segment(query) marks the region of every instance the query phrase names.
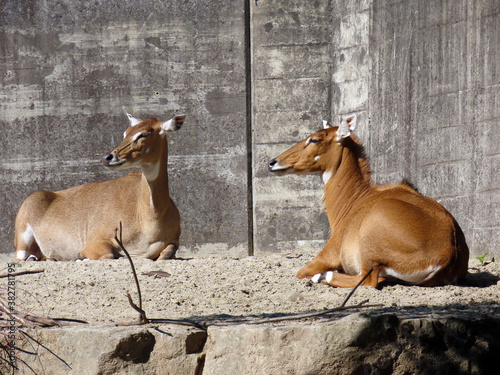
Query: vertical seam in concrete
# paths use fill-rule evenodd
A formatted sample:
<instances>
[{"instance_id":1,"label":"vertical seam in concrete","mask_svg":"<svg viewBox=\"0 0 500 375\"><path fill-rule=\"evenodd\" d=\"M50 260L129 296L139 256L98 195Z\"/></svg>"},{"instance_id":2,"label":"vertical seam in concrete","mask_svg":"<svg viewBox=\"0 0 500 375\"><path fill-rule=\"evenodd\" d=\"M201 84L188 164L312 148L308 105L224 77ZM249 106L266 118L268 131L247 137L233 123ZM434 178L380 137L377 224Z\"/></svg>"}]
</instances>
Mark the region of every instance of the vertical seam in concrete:
<instances>
[{"instance_id":1,"label":"vertical seam in concrete","mask_svg":"<svg viewBox=\"0 0 500 375\"><path fill-rule=\"evenodd\" d=\"M330 24L331 32L329 54L330 62L328 68L328 81L327 104L328 108L327 111L326 118L324 117L330 124L334 124L335 122L333 118L332 119L333 113L333 84L334 86L333 77L333 70L335 47L334 39L335 37L335 29L333 23L334 22L333 7L332 1L329 1L329 5L328 9L330 16Z\"/></svg>"},{"instance_id":2,"label":"vertical seam in concrete","mask_svg":"<svg viewBox=\"0 0 500 375\"><path fill-rule=\"evenodd\" d=\"M475 104L479 91L480 86L478 83L479 79L476 70L472 68L474 66L473 61L474 57L478 56L476 48L480 45L480 31L476 29L478 23L480 23L480 19L476 14L474 4L469 3L467 7L466 24L467 29L465 37L466 39L466 47L467 65L466 69L467 73L467 81L466 85L467 89L465 93L466 97L465 107L462 111L460 92L458 97L460 112L459 123L460 127L465 122L465 131L472 133L472 128L466 125L475 123L472 121L468 121L472 114L472 118L478 118L478 108ZM468 246L472 253L474 253L475 245L478 202L478 179L476 178L471 183L469 192L470 196L469 201L470 207L467 213L470 220L470 227L467 239ZM480 137L472 137L471 168L474 171L479 171L478 152ZM470 38L473 38L472 32L479 33L475 40L471 42Z\"/></svg>"},{"instance_id":3,"label":"vertical seam in concrete","mask_svg":"<svg viewBox=\"0 0 500 375\"><path fill-rule=\"evenodd\" d=\"M248 239L248 255L254 255L254 241L253 237L254 221L253 194L253 146L252 123L252 63L251 58L252 54L251 47L251 7L250 2L253 0L245 0L244 5L245 49L245 63L246 85L246 136L247 158L247 205Z\"/></svg>"},{"instance_id":4,"label":"vertical seam in concrete","mask_svg":"<svg viewBox=\"0 0 500 375\"><path fill-rule=\"evenodd\" d=\"M411 25L410 29L410 33L408 37L408 42L403 70L405 75L407 75L407 80L408 84L406 98L407 96L407 111L405 120L410 128L407 134L410 137L408 141L410 152L407 162L406 171L409 171L409 177L412 183L417 184L419 174L417 170L418 160L418 154L417 150L419 129L418 128L418 121L414 121L414 108L418 105L414 104L415 95L413 91L413 84L414 84L412 72L413 58L412 50L414 33L416 33L415 26L417 22L415 14L417 13L410 5L410 21Z\"/></svg>"},{"instance_id":5,"label":"vertical seam in concrete","mask_svg":"<svg viewBox=\"0 0 500 375\"><path fill-rule=\"evenodd\" d=\"M374 63L373 65L372 46L373 48L372 38L374 26L374 7L373 0L370 0L369 9L368 8L369 16L368 34L367 49L367 65L368 63L367 84L368 95L367 102L367 120L368 134L367 138L365 142L365 149L368 155L372 155L372 148L373 150L372 141L372 120L371 122L372 114L372 91L373 69ZM372 168L371 173L372 182L374 180L374 172Z\"/></svg>"}]
</instances>

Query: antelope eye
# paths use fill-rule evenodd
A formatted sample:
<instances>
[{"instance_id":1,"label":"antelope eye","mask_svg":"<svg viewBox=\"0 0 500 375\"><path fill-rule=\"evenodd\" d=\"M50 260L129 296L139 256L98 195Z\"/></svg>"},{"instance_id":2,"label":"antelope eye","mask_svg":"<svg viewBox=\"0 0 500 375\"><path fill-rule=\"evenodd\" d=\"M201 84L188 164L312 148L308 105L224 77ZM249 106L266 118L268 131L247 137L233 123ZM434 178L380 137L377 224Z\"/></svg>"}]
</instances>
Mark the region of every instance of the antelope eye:
<instances>
[{"instance_id":1,"label":"antelope eye","mask_svg":"<svg viewBox=\"0 0 500 375\"><path fill-rule=\"evenodd\" d=\"M317 143L321 142L321 139L314 139L309 137L309 139L308 137L305 143L305 146L303 147L307 147L309 144L313 143Z\"/></svg>"},{"instance_id":2,"label":"antelope eye","mask_svg":"<svg viewBox=\"0 0 500 375\"><path fill-rule=\"evenodd\" d=\"M137 143L139 139L148 137L149 136L151 135L148 133L137 133L134 137L133 141L135 142L133 143Z\"/></svg>"}]
</instances>

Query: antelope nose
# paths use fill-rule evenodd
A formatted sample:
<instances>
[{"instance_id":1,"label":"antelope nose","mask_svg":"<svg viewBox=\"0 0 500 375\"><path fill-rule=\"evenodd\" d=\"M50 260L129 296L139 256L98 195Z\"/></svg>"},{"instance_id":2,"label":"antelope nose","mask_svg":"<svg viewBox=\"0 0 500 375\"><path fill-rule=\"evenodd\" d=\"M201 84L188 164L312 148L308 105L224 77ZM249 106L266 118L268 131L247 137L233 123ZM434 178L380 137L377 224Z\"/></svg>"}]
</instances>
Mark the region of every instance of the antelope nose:
<instances>
[{"instance_id":1,"label":"antelope nose","mask_svg":"<svg viewBox=\"0 0 500 375\"><path fill-rule=\"evenodd\" d=\"M109 153L103 156L103 164L105 165L109 165L109 164L113 159L113 155Z\"/></svg>"},{"instance_id":2,"label":"antelope nose","mask_svg":"<svg viewBox=\"0 0 500 375\"><path fill-rule=\"evenodd\" d=\"M273 168L277 163L276 159L272 159L269 163L268 168L270 170L274 169Z\"/></svg>"}]
</instances>

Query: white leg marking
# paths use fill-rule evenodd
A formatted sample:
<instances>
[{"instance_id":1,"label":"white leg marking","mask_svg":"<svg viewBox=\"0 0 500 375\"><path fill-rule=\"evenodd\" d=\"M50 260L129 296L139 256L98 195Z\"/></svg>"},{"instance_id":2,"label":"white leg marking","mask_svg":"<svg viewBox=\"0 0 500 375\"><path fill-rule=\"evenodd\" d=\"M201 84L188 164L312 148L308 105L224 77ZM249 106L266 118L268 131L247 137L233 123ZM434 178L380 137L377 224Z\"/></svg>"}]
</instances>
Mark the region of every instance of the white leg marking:
<instances>
[{"instance_id":1,"label":"white leg marking","mask_svg":"<svg viewBox=\"0 0 500 375\"><path fill-rule=\"evenodd\" d=\"M319 273L315 275L310 279L313 283L317 284L318 283L321 276L321 274Z\"/></svg>"},{"instance_id":2,"label":"white leg marking","mask_svg":"<svg viewBox=\"0 0 500 375\"><path fill-rule=\"evenodd\" d=\"M29 246L34 242L32 241L36 241L41 252L45 257L47 255L46 254L40 243L37 239L34 231L30 224L28 222L26 230L22 235L22 238L25 243ZM37 261L39 259L35 257Z\"/></svg>"},{"instance_id":3,"label":"white leg marking","mask_svg":"<svg viewBox=\"0 0 500 375\"><path fill-rule=\"evenodd\" d=\"M25 243L29 246L31 245L34 239L34 233L32 228L30 224L27 224L27 226L26 231L22 234L22 238Z\"/></svg>"},{"instance_id":4,"label":"white leg marking","mask_svg":"<svg viewBox=\"0 0 500 375\"><path fill-rule=\"evenodd\" d=\"M21 260L25 260L26 256L26 251L24 250L17 250L16 253L16 258Z\"/></svg>"},{"instance_id":5,"label":"white leg marking","mask_svg":"<svg viewBox=\"0 0 500 375\"><path fill-rule=\"evenodd\" d=\"M333 271L327 271L325 275L325 279L328 283L332 280L333 276Z\"/></svg>"}]
</instances>

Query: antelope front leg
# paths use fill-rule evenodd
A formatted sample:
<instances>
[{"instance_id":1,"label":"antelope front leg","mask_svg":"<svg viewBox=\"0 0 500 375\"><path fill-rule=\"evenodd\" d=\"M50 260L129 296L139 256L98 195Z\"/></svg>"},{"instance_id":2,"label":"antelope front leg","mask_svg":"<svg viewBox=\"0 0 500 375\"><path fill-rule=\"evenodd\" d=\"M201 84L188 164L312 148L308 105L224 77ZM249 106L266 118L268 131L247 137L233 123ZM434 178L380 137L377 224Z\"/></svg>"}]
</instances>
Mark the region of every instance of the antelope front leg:
<instances>
[{"instance_id":1,"label":"antelope front leg","mask_svg":"<svg viewBox=\"0 0 500 375\"><path fill-rule=\"evenodd\" d=\"M81 257L91 260L113 259L117 257L115 257L115 251L113 246L111 242L106 240L90 243L80 252Z\"/></svg>"},{"instance_id":2,"label":"antelope front leg","mask_svg":"<svg viewBox=\"0 0 500 375\"><path fill-rule=\"evenodd\" d=\"M298 271L296 277L300 279L305 278L311 279L317 275L318 278L323 273L327 271L336 270L341 268L341 264L338 252L336 249L334 244L335 240L331 237L321 252L307 265Z\"/></svg>"},{"instance_id":3,"label":"antelope front leg","mask_svg":"<svg viewBox=\"0 0 500 375\"><path fill-rule=\"evenodd\" d=\"M41 252L42 251L38 251L35 253L29 250L17 250L14 258L13 261L33 261L46 260L46 259Z\"/></svg>"},{"instance_id":4,"label":"antelope front leg","mask_svg":"<svg viewBox=\"0 0 500 375\"><path fill-rule=\"evenodd\" d=\"M160 254L156 260L160 260L175 259L175 256L178 246L174 244L169 244Z\"/></svg>"},{"instance_id":5,"label":"antelope front leg","mask_svg":"<svg viewBox=\"0 0 500 375\"><path fill-rule=\"evenodd\" d=\"M29 225L26 227L16 222L15 239L16 255L13 261L38 260L46 260L43 254L41 251L39 246L36 241L33 230Z\"/></svg>"},{"instance_id":6,"label":"antelope front leg","mask_svg":"<svg viewBox=\"0 0 500 375\"><path fill-rule=\"evenodd\" d=\"M350 275L341 273L334 271L328 271L322 274L320 278L315 282L322 282L326 284L334 287L347 288L352 288L356 286L367 274L371 270L362 270L361 275ZM378 285L379 281L383 281L384 279L379 280L378 276L380 271L380 267L373 270L367 278L362 282L361 286L370 286L376 288Z\"/></svg>"}]
</instances>

